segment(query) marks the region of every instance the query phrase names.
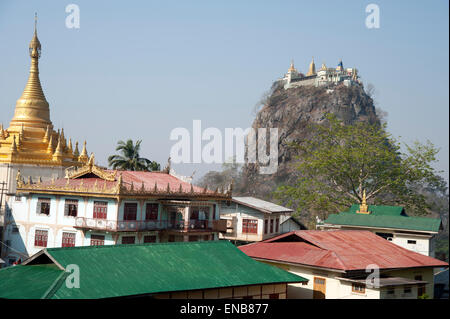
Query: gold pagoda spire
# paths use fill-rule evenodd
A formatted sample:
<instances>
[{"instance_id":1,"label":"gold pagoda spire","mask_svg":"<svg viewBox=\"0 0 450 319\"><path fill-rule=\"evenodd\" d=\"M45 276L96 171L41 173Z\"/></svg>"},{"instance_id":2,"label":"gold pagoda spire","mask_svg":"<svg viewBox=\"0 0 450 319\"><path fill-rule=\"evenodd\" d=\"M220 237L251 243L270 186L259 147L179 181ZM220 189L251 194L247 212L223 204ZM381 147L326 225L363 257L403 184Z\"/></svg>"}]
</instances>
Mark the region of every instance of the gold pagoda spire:
<instances>
[{"instance_id":1,"label":"gold pagoda spire","mask_svg":"<svg viewBox=\"0 0 450 319\"><path fill-rule=\"evenodd\" d=\"M86 146L86 141L84 141L83 148L80 155L79 156L78 161L84 163L86 163L88 160L88 158Z\"/></svg>"},{"instance_id":2,"label":"gold pagoda spire","mask_svg":"<svg viewBox=\"0 0 450 319\"><path fill-rule=\"evenodd\" d=\"M368 206L366 202L366 193L365 188L363 192L362 203L360 205L360 210L356 212L358 213L369 214L371 213L368 210Z\"/></svg>"},{"instance_id":3,"label":"gold pagoda spire","mask_svg":"<svg viewBox=\"0 0 450 319\"><path fill-rule=\"evenodd\" d=\"M16 143L16 137L14 134L13 139L13 143L11 145L11 152L12 154L16 154L18 151Z\"/></svg>"},{"instance_id":4,"label":"gold pagoda spire","mask_svg":"<svg viewBox=\"0 0 450 319\"><path fill-rule=\"evenodd\" d=\"M48 143L47 152L47 153L52 154L53 154L53 136L51 133L50 138Z\"/></svg>"},{"instance_id":5,"label":"gold pagoda spire","mask_svg":"<svg viewBox=\"0 0 450 319\"><path fill-rule=\"evenodd\" d=\"M35 15L35 24L33 37L29 45L29 52L31 59L31 64L29 78L21 97L17 101L14 116L10 123L10 127L20 127L22 123L27 126L36 127L46 129L47 125L51 126L49 106L42 89L39 77L38 59L41 57L41 44L37 36L37 15Z\"/></svg>"},{"instance_id":6,"label":"gold pagoda spire","mask_svg":"<svg viewBox=\"0 0 450 319\"><path fill-rule=\"evenodd\" d=\"M61 136L59 136L58 141L58 143L54 153L53 154L53 160L60 160L63 156L63 154L61 142Z\"/></svg>"},{"instance_id":7,"label":"gold pagoda spire","mask_svg":"<svg viewBox=\"0 0 450 319\"><path fill-rule=\"evenodd\" d=\"M77 160L79 156L78 143L77 141L75 144L75 147L73 153L74 159Z\"/></svg>"},{"instance_id":8,"label":"gold pagoda spire","mask_svg":"<svg viewBox=\"0 0 450 319\"><path fill-rule=\"evenodd\" d=\"M311 76L316 74L315 64L314 59L314 57L312 57L312 60L310 64L308 74L307 72L306 76Z\"/></svg>"},{"instance_id":9,"label":"gold pagoda spire","mask_svg":"<svg viewBox=\"0 0 450 319\"><path fill-rule=\"evenodd\" d=\"M290 65L289 70L288 68L288 73L290 72L294 72L298 71L296 70L294 65L294 61L292 58Z\"/></svg>"}]
</instances>

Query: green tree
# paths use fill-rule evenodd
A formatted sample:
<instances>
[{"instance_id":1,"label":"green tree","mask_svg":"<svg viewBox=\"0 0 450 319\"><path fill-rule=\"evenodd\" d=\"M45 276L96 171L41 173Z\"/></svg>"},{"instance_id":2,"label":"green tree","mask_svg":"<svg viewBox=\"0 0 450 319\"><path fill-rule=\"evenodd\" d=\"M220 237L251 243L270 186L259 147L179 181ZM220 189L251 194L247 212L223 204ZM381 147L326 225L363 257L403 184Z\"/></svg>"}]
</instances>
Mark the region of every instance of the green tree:
<instances>
[{"instance_id":1,"label":"green tree","mask_svg":"<svg viewBox=\"0 0 450 319\"><path fill-rule=\"evenodd\" d=\"M299 213L314 212L324 219L328 213L341 211L354 203L361 203L364 189L366 193L367 201L371 204L380 204L403 205L410 211L419 214L426 214L429 207L424 194L417 190L424 187L431 189L446 190L445 182L438 176L431 164L436 161L435 155L439 152L432 143L421 144L416 141L413 146L405 145L406 152L402 153L400 144L391 135L386 132L386 125L372 124L360 122L353 125L345 125L333 115L327 115L326 124L313 126L313 138L293 147L299 147L300 155L295 163L299 177L293 185L286 185L278 187L274 194L276 198L291 206L296 208Z\"/></svg>"},{"instance_id":2,"label":"green tree","mask_svg":"<svg viewBox=\"0 0 450 319\"><path fill-rule=\"evenodd\" d=\"M121 155L112 155L108 157L108 161L109 165L114 169L118 169L136 171L160 171L160 165L156 161L152 161L146 158L142 158L139 153L142 140L138 140L134 145L133 140L129 139L126 142L122 141L118 141L118 146L116 147L116 151L119 151Z\"/></svg>"}]
</instances>

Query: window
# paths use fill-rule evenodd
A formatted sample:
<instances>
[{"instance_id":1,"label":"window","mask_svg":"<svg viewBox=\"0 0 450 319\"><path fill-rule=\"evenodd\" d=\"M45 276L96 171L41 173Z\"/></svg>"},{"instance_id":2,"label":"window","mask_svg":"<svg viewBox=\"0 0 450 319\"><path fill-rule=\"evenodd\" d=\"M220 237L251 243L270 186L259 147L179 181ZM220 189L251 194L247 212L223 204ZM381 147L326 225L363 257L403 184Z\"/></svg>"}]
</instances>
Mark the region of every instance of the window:
<instances>
[{"instance_id":1,"label":"window","mask_svg":"<svg viewBox=\"0 0 450 319\"><path fill-rule=\"evenodd\" d=\"M78 204L78 200L68 199L66 199L65 202L64 215L67 216L77 217Z\"/></svg>"},{"instance_id":2,"label":"window","mask_svg":"<svg viewBox=\"0 0 450 319\"><path fill-rule=\"evenodd\" d=\"M277 218L275 224L276 230L275 230L278 234L279 230L279 218Z\"/></svg>"},{"instance_id":3,"label":"window","mask_svg":"<svg viewBox=\"0 0 450 319\"><path fill-rule=\"evenodd\" d=\"M199 206L201 207L191 207L190 218L192 220L209 220L209 211L210 211L209 207L205 207Z\"/></svg>"},{"instance_id":4,"label":"window","mask_svg":"<svg viewBox=\"0 0 450 319\"><path fill-rule=\"evenodd\" d=\"M104 245L105 237L106 236L100 235L91 235L91 239L90 244L92 246L100 246Z\"/></svg>"},{"instance_id":5,"label":"window","mask_svg":"<svg viewBox=\"0 0 450 319\"><path fill-rule=\"evenodd\" d=\"M40 230L36 229L35 232L35 241L34 245L40 247L47 247L48 235L48 231L46 230Z\"/></svg>"},{"instance_id":6,"label":"window","mask_svg":"<svg viewBox=\"0 0 450 319\"><path fill-rule=\"evenodd\" d=\"M50 212L50 198L38 198L37 209L37 214L43 214L48 216Z\"/></svg>"},{"instance_id":7,"label":"window","mask_svg":"<svg viewBox=\"0 0 450 319\"><path fill-rule=\"evenodd\" d=\"M137 203L125 203L124 208L124 220L136 220L137 214Z\"/></svg>"},{"instance_id":8,"label":"window","mask_svg":"<svg viewBox=\"0 0 450 319\"><path fill-rule=\"evenodd\" d=\"M415 245L416 244L416 240L408 240L407 242L408 244L412 244Z\"/></svg>"},{"instance_id":9,"label":"window","mask_svg":"<svg viewBox=\"0 0 450 319\"><path fill-rule=\"evenodd\" d=\"M277 293L273 294L271 294L269 295L269 299L279 299L279 294Z\"/></svg>"},{"instance_id":10,"label":"window","mask_svg":"<svg viewBox=\"0 0 450 319\"><path fill-rule=\"evenodd\" d=\"M15 196L15 201L17 202L21 202L22 200L22 196L18 195Z\"/></svg>"},{"instance_id":11,"label":"window","mask_svg":"<svg viewBox=\"0 0 450 319\"><path fill-rule=\"evenodd\" d=\"M198 208L192 208L190 216L191 221L192 220L198 220L199 218L199 212Z\"/></svg>"},{"instance_id":12,"label":"window","mask_svg":"<svg viewBox=\"0 0 450 319\"><path fill-rule=\"evenodd\" d=\"M175 236L173 235L169 235L168 240L168 242L175 242Z\"/></svg>"},{"instance_id":13,"label":"window","mask_svg":"<svg viewBox=\"0 0 450 319\"><path fill-rule=\"evenodd\" d=\"M352 292L361 293L365 293L365 284L357 283L352 283Z\"/></svg>"},{"instance_id":14,"label":"window","mask_svg":"<svg viewBox=\"0 0 450 319\"><path fill-rule=\"evenodd\" d=\"M149 236L144 236L144 243L155 243L156 241L156 236L152 235L147 235Z\"/></svg>"},{"instance_id":15,"label":"window","mask_svg":"<svg viewBox=\"0 0 450 319\"><path fill-rule=\"evenodd\" d=\"M122 237L122 244L134 244L135 242L135 236L126 236Z\"/></svg>"},{"instance_id":16,"label":"window","mask_svg":"<svg viewBox=\"0 0 450 319\"><path fill-rule=\"evenodd\" d=\"M252 233L257 234L257 230L258 220L250 219L243 219L242 222L242 233Z\"/></svg>"},{"instance_id":17,"label":"window","mask_svg":"<svg viewBox=\"0 0 450 319\"><path fill-rule=\"evenodd\" d=\"M404 293L406 294L410 294L412 291L411 287L404 287Z\"/></svg>"},{"instance_id":18,"label":"window","mask_svg":"<svg viewBox=\"0 0 450 319\"><path fill-rule=\"evenodd\" d=\"M189 240L190 242L194 242L198 241L198 236L189 236Z\"/></svg>"},{"instance_id":19,"label":"window","mask_svg":"<svg viewBox=\"0 0 450 319\"><path fill-rule=\"evenodd\" d=\"M19 231L19 227L17 225L13 225L12 228L12 233L18 233Z\"/></svg>"},{"instance_id":20,"label":"window","mask_svg":"<svg viewBox=\"0 0 450 319\"><path fill-rule=\"evenodd\" d=\"M274 220L272 219L270 219L270 233L273 233L274 227Z\"/></svg>"},{"instance_id":21,"label":"window","mask_svg":"<svg viewBox=\"0 0 450 319\"><path fill-rule=\"evenodd\" d=\"M210 239L210 235L204 235L203 240L205 241L209 241Z\"/></svg>"},{"instance_id":22,"label":"window","mask_svg":"<svg viewBox=\"0 0 450 319\"><path fill-rule=\"evenodd\" d=\"M394 295L395 293L395 289L393 288L388 288L387 290L387 294L390 295Z\"/></svg>"},{"instance_id":23,"label":"window","mask_svg":"<svg viewBox=\"0 0 450 319\"><path fill-rule=\"evenodd\" d=\"M393 234L391 233L384 233L376 232L376 236L377 235L387 240L390 240L391 241L393 237Z\"/></svg>"},{"instance_id":24,"label":"window","mask_svg":"<svg viewBox=\"0 0 450 319\"><path fill-rule=\"evenodd\" d=\"M264 234L267 234L268 232L268 221L266 218L264 221Z\"/></svg>"},{"instance_id":25,"label":"window","mask_svg":"<svg viewBox=\"0 0 450 319\"><path fill-rule=\"evenodd\" d=\"M420 284L418 287L418 294L417 296L419 297L426 293L426 286L424 284ZM422 275L417 275L413 278L418 281L422 281L423 280Z\"/></svg>"},{"instance_id":26,"label":"window","mask_svg":"<svg viewBox=\"0 0 450 319\"><path fill-rule=\"evenodd\" d=\"M148 220L157 220L158 218L158 206L160 206L156 203L150 203L152 204L147 203L146 206L146 215L145 219Z\"/></svg>"},{"instance_id":27,"label":"window","mask_svg":"<svg viewBox=\"0 0 450 319\"><path fill-rule=\"evenodd\" d=\"M100 219L106 219L107 217L107 202L103 201L94 201L94 207L93 214L93 218Z\"/></svg>"},{"instance_id":28,"label":"window","mask_svg":"<svg viewBox=\"0 0 450 319\"><path fill-rule=\"evenodd\" d=\"M63 232L62 235L62 247L74 247L75 245L75 233Z\"/></svg>"}]
</instances>

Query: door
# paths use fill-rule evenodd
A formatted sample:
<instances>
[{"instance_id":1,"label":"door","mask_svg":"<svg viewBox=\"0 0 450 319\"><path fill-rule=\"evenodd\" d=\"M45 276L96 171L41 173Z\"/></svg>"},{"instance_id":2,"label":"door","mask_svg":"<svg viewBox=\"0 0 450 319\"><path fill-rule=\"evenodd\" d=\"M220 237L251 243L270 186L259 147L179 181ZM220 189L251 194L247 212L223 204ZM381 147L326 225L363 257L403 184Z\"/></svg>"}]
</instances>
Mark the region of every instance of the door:
<instances>
[{"instance_id":1,"label":"door","mask_svg":"<svg viewBox=\"0 0 450 319\"><path fill-rule=\"evenodd\" d=\"M325 299L326 289L326 278L314 277L313 296L313 299Z\"/></svg>"},{"instance_id":2,"label":"door","mask_svg":"<svg viewBox=\"0 0 450 319\"><path fill-rule=\"evenodd\" d=\"M177 214L176 211L169 211L169 223L170 227L175 227L176 222L176 218Z\"/></svg>"}]
</instances>

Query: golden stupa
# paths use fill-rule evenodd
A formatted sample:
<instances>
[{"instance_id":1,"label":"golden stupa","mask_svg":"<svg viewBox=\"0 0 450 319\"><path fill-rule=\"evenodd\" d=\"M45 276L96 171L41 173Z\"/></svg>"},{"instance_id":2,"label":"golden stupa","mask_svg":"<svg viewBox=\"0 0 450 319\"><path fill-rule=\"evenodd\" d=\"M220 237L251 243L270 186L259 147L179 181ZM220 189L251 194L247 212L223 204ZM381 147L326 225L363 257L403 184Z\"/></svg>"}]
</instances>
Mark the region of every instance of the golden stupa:
<instances>
[{"instance_id":1,"label":"golden stupa","mask_svg":"<svg viewBox=\"0 0 450 319\"><path fill-rule=\"evenodd\" d=\"M309 67L308 74L307 72L306 76L312 76L316 74L316 72L314 59L313 57Z\"/></svg>"},{"instance_id":2,"label":"golden stupa","mask_svg":"<svg viewBox=\"0 0 450 319\"><path fill-rule=\"evenodd\" d=\"M31 64L29 78L21 97L17 100L15 110L14 116L10 123L9 128L5 129L0 123L0 163L14 163L38 165L51 166L60 166L64 167L73 166L79 166L87 162L86 142L80 155L77 142L75 146L75 150L72 149L72 139L66 140L63 129L55 131L51 122L49 104L46 99L40 83L39 76L38 61L41 55L41 44L37 36L36 26L37 20L35 16L35 21L34 34L29 46L29 52L31 59Z\"/></svg>"}]
</instances>

